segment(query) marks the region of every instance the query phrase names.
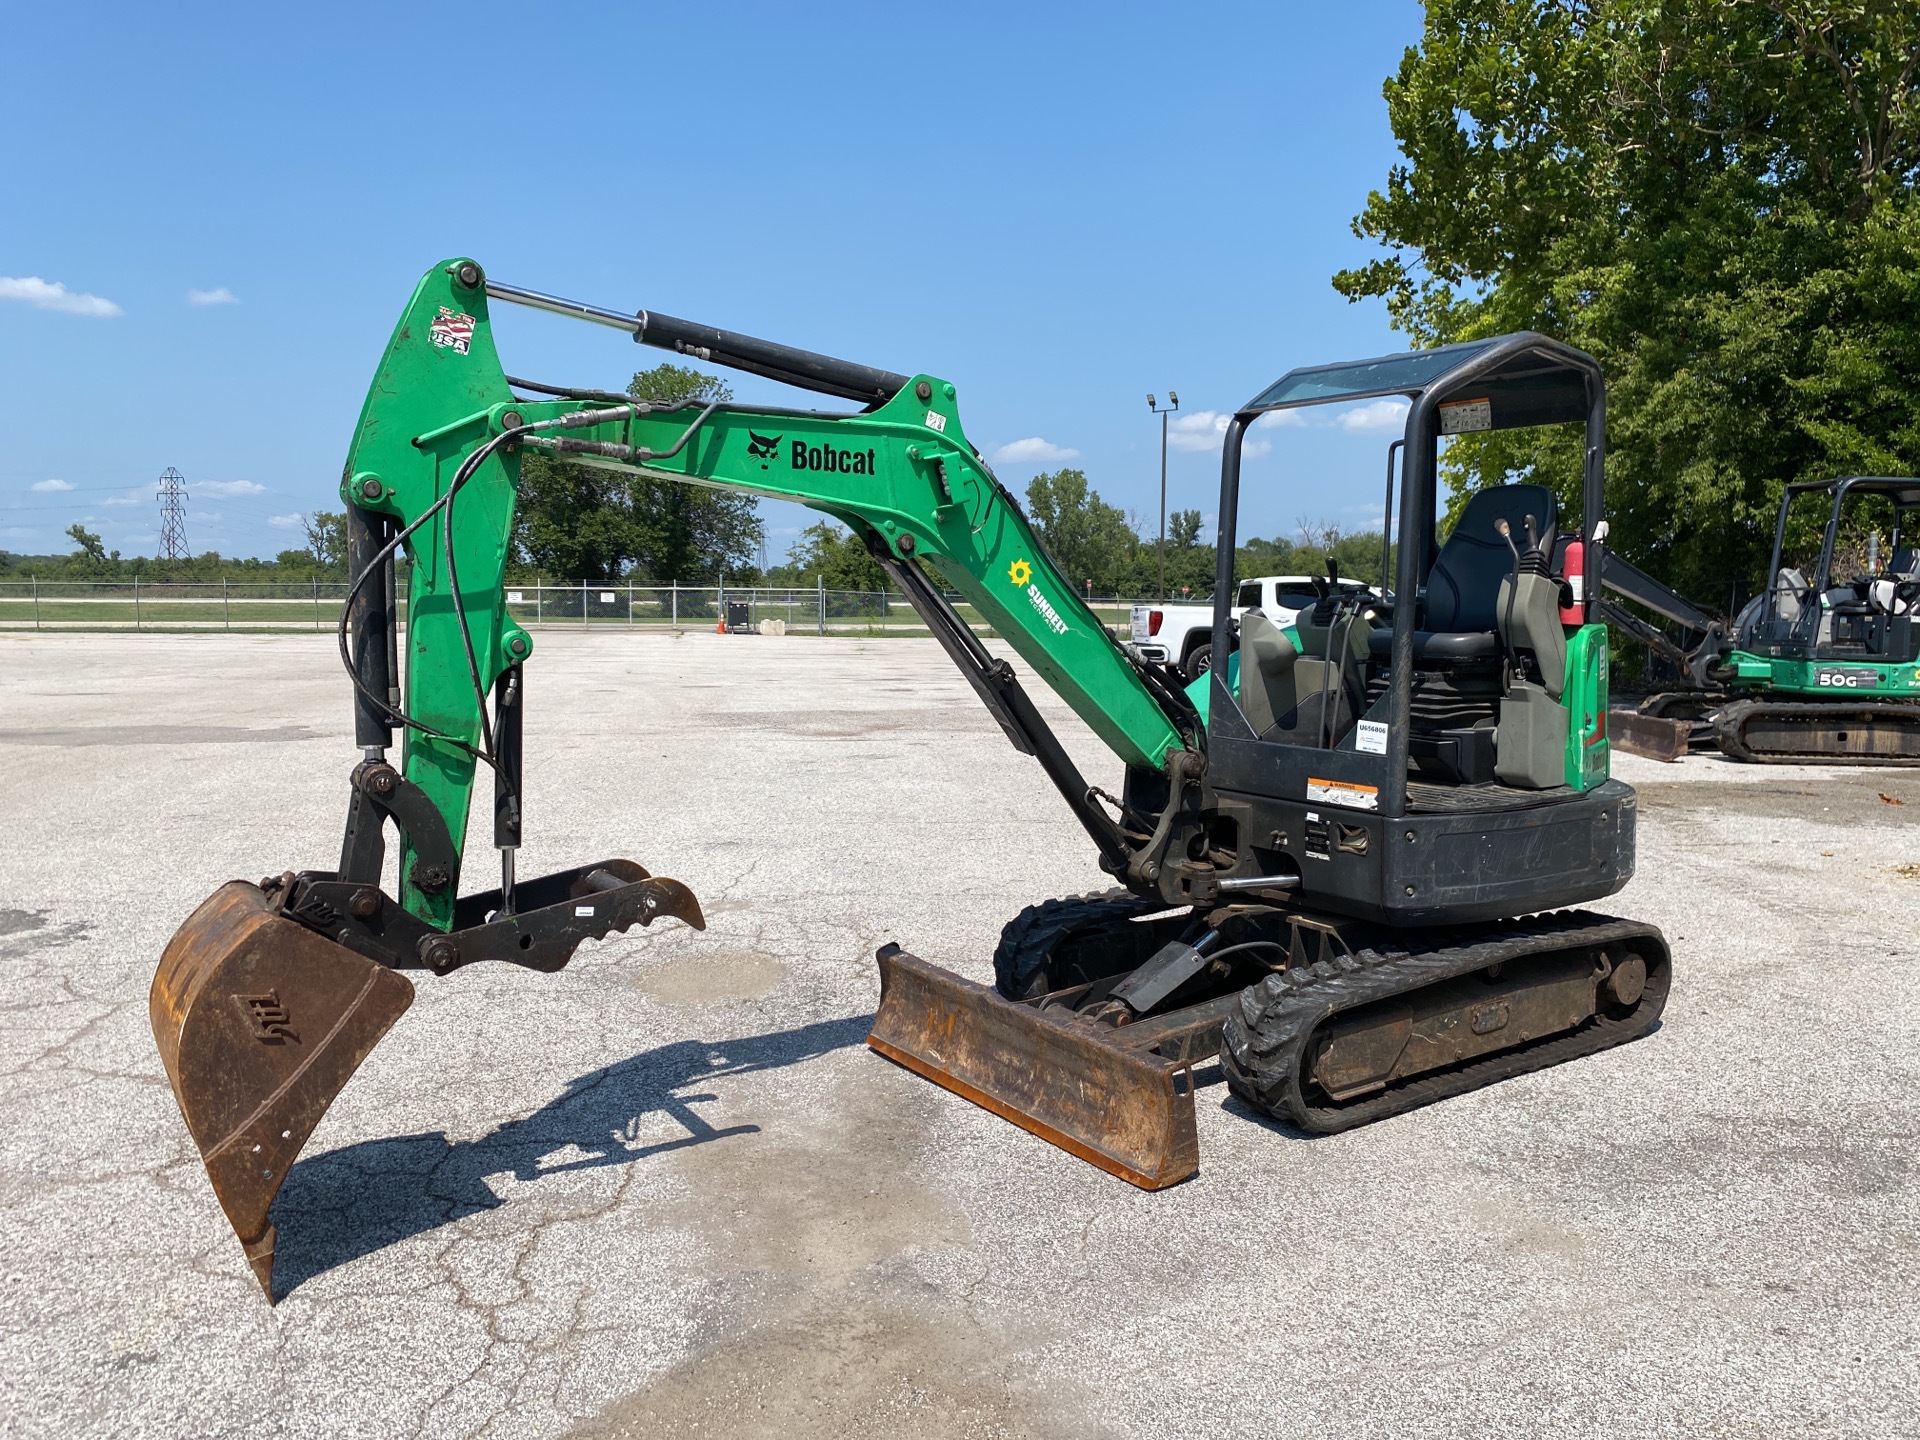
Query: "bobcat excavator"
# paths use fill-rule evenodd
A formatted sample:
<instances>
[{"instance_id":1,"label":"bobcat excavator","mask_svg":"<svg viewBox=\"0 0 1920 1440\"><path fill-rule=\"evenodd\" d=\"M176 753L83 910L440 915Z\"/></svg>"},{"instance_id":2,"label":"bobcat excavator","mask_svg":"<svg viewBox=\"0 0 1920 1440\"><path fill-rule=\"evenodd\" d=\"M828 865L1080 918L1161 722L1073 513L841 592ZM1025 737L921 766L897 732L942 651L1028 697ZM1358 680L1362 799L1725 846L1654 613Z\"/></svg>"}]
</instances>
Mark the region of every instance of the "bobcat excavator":
<instances>
[{"instance_id":1,"label":"bobcat excavator","mask_svg":"<svg viewBox=\"0 0 1920 1440\"><path fill-rule=\"evenodd\" d=\"M523 719L536 668L534 639L508 615L502 589L519 461L533 452L649 477L804 501L860 533L1019 751L1032 755L1090 838L1113 889L1032 906L1005 927L989 988L886 945L871 1048L1138 1186L1158 1189L1195 1173L1194 1071L1216 1057L1244 1103L1310 1132L1336 1131L1636 1038L1654 1026L1669 988L1669 948L1653 926L1565 908L1615 893L1633 872L1635 796L1608 774L1606 641L1590 607L1565 617L1551 561L1560 533L1583 527L1590 565L1602 551L1603 382L1591 357L1533 333L1290 373L1242 408L1224 436L1214 654L1231 652L1234 534L1246 428L1275 409L1386 395L1409 396L1395 603L1337 587L1287 630L1253 611L1238 622L1238 654L1191 686L1127 652L1058 573L1016 502L967 443L951 383L882 371L649 312L606 311L494 282L470 259L452 259L421 279L378 366L344 469L352 579L339 630L361 755L348 777L345 834L337 866L224 884L185 921L162 955L149 1003L160 1055L217 1197L271 1301L275 1193L329 1102L412 1001L411 971L443 976L480 961L558 971L584 941L667 917L704 924L694 893L623 858L521 879ZM488 305L520 304L626 331L637 341L854 403L844 412L713 403L662 404L509 378L496 355ZM1563 518L1550 490L1521 483L1483 492L1435 543L1437 439L1458 430L1581 423L1588 447L1580 517ZM1118 797L1088 783L1007 662L984 646L922 567L928 559L1117 755L1125 774ZM462 894L470 799L481 766L490 772L499 885ZM395 559L411 558L405 638L396 627ZM398 850L391 892L384 883L389 826Z\"/></svg>"}]
</instances>

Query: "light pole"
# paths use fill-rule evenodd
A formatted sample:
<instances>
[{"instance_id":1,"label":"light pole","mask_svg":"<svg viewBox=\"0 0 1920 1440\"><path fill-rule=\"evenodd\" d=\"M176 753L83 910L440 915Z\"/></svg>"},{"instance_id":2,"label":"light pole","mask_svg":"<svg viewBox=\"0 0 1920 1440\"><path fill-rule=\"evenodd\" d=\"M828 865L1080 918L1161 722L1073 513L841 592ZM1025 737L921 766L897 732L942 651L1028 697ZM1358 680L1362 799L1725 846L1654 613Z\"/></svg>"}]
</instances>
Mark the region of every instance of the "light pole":
<instances>
[{"instance_id":1,"label":"light pole","mask_svg":"<svg viewBox=\"0 0 1920 1440\"><path fill-rule=\"evenodd\" d=\"M1156 396L1151 393L1147 396L1150 411L1159 415L1162 421L1158 559L1158 598L1164 601L1166 594L1165 569L1167 433L1168 416L1179 407L1177 393L1169 390L1169 407L1164 409L1158 408Z\"/></svg>"}]
</instances>

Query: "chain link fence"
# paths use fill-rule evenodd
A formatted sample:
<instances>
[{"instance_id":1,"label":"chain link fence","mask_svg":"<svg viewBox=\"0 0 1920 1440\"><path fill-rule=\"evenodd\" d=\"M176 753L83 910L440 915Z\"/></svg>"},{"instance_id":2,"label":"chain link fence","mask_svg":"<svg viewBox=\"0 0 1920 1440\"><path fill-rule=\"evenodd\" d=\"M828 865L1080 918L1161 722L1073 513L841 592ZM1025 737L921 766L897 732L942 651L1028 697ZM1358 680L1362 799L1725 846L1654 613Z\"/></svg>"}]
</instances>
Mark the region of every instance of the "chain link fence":
<instances>
[{"instance_id":1,"label":"chain link fence","mask_svg":"<svg viewBox=\"0 0 1920 1440\"><path fill-rule=\"evenodd\" d=\"M505 590L508 612L524 627L642 630L745 629L803 635L926 635L927 631L905 599L894 593L770 587L616 585L575 583L508 583ZM0 581L0 630L329 631L336 628L348 588L343 581L296 581L177 583ZM1101 621L1124 632L1132 601L1107 598L1090 602ZM984 618L958 597L951 597L960 615L984 637L994 634ZM405 586L400 597L400 624L406 625Z\"/></svg>"}]
</instances>

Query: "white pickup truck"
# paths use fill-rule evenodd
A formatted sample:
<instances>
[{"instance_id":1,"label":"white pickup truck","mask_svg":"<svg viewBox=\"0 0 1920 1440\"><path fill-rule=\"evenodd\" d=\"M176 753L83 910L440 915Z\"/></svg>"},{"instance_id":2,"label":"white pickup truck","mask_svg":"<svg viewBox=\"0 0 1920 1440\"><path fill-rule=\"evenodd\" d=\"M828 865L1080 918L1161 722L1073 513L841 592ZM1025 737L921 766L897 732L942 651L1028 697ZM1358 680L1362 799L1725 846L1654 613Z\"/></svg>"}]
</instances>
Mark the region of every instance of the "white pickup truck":
<instances>
[{"instance_id":1,"label":"white pickup truck","mask_svg":"<svg viewBox=\"0 0 1920 1440\"><path fill-rule=\"evenodd\" d=\"M1191 681L1210 668L1213 609L1211 601L1195 604L1137 603L1131 609L1131 641L1144 659L1176 665ZM1246 609L1257 607L1276 624L1283 627L1292 624L1298 612L1315 604L1314 576L1291 575L1250 578L1239 583L1231 613L1236 622ZM1345 579L1339 583L1343 591L1374 593L1370 587Z\"/></svg>"}]
</instances>

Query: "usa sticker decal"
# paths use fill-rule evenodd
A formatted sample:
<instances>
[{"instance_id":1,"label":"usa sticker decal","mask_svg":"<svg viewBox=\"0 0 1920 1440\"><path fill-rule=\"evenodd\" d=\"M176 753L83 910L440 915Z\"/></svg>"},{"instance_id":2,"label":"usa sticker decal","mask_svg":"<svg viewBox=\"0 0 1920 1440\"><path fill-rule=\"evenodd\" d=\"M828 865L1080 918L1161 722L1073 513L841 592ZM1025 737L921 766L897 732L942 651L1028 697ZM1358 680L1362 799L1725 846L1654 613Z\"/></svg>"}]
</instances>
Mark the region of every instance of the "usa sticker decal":
<instances>
[{"instance_id":1,"label":"usa sticker decal","mask_svg":"<svg viewBox=\"0 0 1920 1440\"><path fill-rule=\"evenodd\" d=\"M434 347L449 349L463 355L469 354L476 321L473 316L441 305L437 316L430 324L429 341Z\"/></svg>"}]
</instances>

